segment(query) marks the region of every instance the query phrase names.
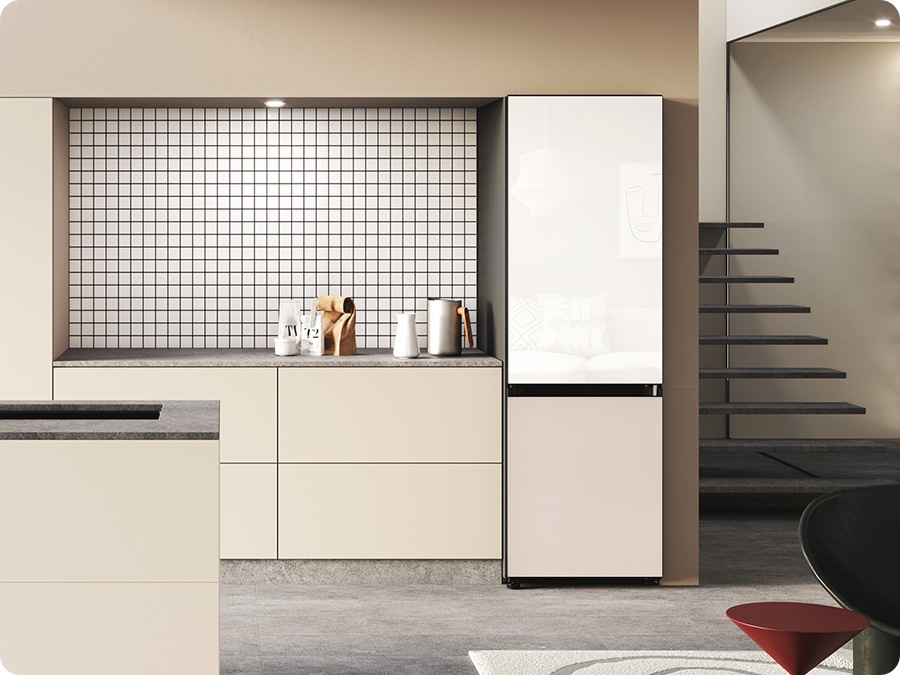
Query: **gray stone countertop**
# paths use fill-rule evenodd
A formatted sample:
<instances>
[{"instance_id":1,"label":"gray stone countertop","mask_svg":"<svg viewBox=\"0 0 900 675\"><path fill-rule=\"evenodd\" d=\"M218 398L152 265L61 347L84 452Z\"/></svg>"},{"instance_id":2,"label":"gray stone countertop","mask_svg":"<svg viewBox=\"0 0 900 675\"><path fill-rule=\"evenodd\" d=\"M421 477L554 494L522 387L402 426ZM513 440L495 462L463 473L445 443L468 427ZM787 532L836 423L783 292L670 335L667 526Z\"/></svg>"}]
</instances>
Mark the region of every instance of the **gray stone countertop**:
<instances>
[{"instance_id":1,"label":"gray stone countertop","mask_svg":"<svg viewBox=\"0 0 900 675\"><path fill-rule=\"evenodd\" d=\"M460 356L436 357L423 353L416 359L397 359L388 349L360 349L357 356L301 356L283 357L275 356L273 349L222 349L212 348L190 349L136 349L111 348L107 349L69 349L53 362L54 367L295 367L501 367L501 361L476 349L464 349Z\"/></svg>"},{"instance_id":2,"label":"gray stone countertop","mask_svg":"<svg viewBox=\"0 0 900 675\"><path fill-rule=\"evenodd\" d=\"M219 401L5 401L0 406L0 441L13 440L219 440ZM158 419L128 419L129 416L147 414L160 406ZM42 415L70 416L59 419L40 419L34 417Z\"/></svg>"}]
</instances>

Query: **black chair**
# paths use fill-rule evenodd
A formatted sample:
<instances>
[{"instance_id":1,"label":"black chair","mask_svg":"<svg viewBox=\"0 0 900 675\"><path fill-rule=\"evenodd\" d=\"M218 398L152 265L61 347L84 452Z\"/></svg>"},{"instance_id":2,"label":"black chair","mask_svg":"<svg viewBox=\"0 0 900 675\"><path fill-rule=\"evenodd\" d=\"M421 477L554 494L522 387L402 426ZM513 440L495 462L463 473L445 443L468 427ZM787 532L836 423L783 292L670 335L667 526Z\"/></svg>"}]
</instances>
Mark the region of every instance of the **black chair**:
<instances>
[{"instance_id":1,"label":"black chair","mask_svg":"<svg viewBox=\"0 0 900 675\"><path fill-rule=\"evenodd\" d=\"M801 517L799 531L801 548L809 566L821 584L841 606L870 618L870 627L854 639L854 675L883 675L893 670L900 660L900 484L843 490L819 497L808 505Z\"/></svg>"}]
</instances>

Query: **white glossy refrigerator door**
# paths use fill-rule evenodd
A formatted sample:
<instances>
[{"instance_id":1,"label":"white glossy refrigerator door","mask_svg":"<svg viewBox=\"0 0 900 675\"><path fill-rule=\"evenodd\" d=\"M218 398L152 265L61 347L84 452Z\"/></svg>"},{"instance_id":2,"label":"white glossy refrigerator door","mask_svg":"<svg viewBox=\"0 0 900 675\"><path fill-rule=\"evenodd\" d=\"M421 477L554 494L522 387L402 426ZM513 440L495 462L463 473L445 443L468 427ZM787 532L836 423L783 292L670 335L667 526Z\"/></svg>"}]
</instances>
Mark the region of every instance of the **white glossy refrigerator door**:
<instances>
[{"instance_id":1,"label":"white glossy refrigerator door","mask_svg":"<svg viewBox=\"0 0 900 675\"><path fill-rule=\"evenodd\" d=\"M542 383L662 384L662 98L658 96L511 96L508 107L508 309L509 383Z\"/></svg>"},{"instance_id":2,"label":"white glossy refrigerator door","mask_svg":"<svg viewBox=\"0 0 900 675\"><path fill-rule=\"evenodd\" d=\"M510 577L661 577L662 573L662 397L522 397L508 399L506 574Z\"/></svg>"}]
</instances>

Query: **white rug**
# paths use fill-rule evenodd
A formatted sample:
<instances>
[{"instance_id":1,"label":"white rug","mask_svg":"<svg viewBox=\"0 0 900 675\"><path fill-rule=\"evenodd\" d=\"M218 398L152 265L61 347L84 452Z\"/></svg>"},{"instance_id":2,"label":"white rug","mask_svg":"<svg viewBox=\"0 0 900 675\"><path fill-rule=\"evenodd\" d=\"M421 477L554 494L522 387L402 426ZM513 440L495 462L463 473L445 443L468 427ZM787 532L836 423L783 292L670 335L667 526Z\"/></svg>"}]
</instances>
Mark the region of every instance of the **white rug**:
<instances>
[{"instance_id":1,"label":"white rug","mask_svg":"<svg viewBox=\"0 0 900 675\"><path fill-rule=\"evenodd\" d=\"M786 675L785 671L762 651L649 651L470 651L469 655L480 675L672 675L684 673L690 675L708 675L726 673L744 675ZM852 650L840 650L812 671L811 675L831 675L852 673Z\"/></svg>"}]
</instances>

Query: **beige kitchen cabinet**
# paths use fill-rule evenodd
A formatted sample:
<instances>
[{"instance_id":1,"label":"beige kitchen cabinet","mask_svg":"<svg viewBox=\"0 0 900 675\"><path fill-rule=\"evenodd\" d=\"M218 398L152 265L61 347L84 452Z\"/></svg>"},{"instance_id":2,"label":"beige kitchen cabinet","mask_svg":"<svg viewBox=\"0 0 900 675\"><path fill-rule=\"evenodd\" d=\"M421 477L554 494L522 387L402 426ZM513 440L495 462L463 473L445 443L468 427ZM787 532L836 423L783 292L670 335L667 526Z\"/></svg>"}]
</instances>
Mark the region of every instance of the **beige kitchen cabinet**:
<instances>
[{"instance_id":1,"label":"beige kitchen cabinet","mask_svg":"<svg viewBox=\"0 0 900 675\"><path fill-rule=\"evenodd\" d=\"M500 463L502 450L502 372L500 368L402 367L375 368L355 367L351 368L282 368L279 372L279 461L294 463L309 462L476 463Z\"/></svg>"},{"instance_id":2,"label":"beige kitchen cabinet","mask_svg":"<svg viewBox=\"0 0 900 675\"><path fill-rule=\"evenodd\" d=\"M5 330L0 331L0 400L13 399L48 400L52 394L52 359L65 349L68 333L67 309L68 166L67 108L50 98L22 98L2 97L0 102L0 232L0 312ZM10 330L16 325L22 330Z\"/></svg>"},{"instance_id":3,"label":"beige kitchen cabinet","mask_svg":"<svg viewBox=\"0 0 900 675\"><path fill-rule=\"evenodd\" d=\"M212 399L221 401L220 557L224 559L323 558L500 558L502 413L502 370L498 367L137 367L55 367L55 399L64 400ZM328 496L339 497L336 510Z\"/></svg>"},{"instance_id":4,"label":"beige kitchen cabinet","mask_svg":"<svg viewBox=\"0 0 900 675\"><path fill-rule=\"evenodd\" d=\"M279 479L279 557L325 559L497 559L501 551L501 464L337 464L281 464Z\"/></svg>"},{"instance_id":5,"label":"beige kitchen cabinet","mask_svg":"<svg viewBox=\"0 0 900 675\"><path fill-rule=\"evenodd\" d=\"M277 557L277 464L222 464L220 468L220 507L221 529L220 557L224 559L273 559Z\"/></svg>"},{"instance_id":6,"label":"beige kitchen cabinet","mask_svg":"<svg viewBox=\"0 0 900 675\"><path fill-rule=\"evenodd\" d=\"M218 675L219 669L219 588L217 583L157 583L127 584L103 583L0 583L0 658L9 672L24 675L172 675ZM75 556L65 556L69 562L75 562Z\"/></svg>"},{"instance_id":7,"label":"beige kitchen cabinet","mask_svg":"<svg viewBox=\"0 0 900 675\"><path fill-rule=\"evenodd\" d=\"M237 462L264 463L277 461L277 373L275 368L239 368L131 367L126 368L58 367L54 369L54 400L217 400L221 401L220 461L224 463Z\"/></svg>"},{"instance_id":8,"label":"beige kitchen cabinet","mask_svg":"<svg viewBox=\"0 0 900 675\"><path fill-rule=\"evenodd\" d=\"M218 574L218 441L145 440L1 440L0 445L0 582L30 583L52 580L70 582L214 582Z\"/></svg>"}]
</instances>

